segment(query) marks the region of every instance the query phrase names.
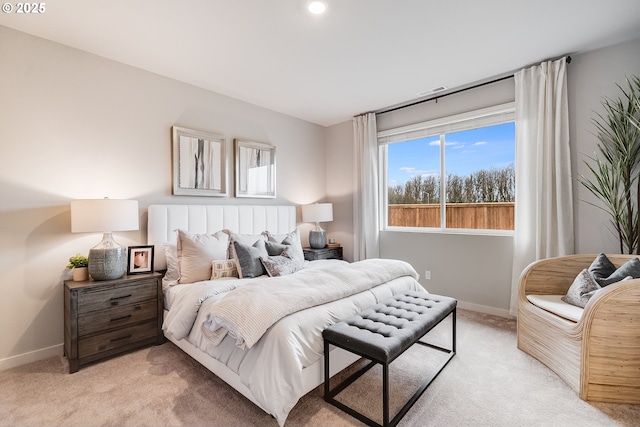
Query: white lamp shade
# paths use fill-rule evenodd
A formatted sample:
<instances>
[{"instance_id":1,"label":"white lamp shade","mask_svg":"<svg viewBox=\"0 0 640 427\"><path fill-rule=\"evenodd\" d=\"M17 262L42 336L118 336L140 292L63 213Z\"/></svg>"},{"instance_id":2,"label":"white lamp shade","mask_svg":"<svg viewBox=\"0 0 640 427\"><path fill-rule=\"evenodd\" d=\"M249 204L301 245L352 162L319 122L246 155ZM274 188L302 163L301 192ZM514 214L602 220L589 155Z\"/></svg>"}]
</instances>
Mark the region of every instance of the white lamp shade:
<instances>
[{"instance_id":1,"label":"white lamp shade","mask_svg":"<svg viewBox=\"0 0 640 427\"><path fill-rule=\"evenodd\" d=\"M303 222L326 222L333 221L333 214L332 203L314 203L316 204L304 205L302 207L302 218Z\"/></svg>"},{"instance_id":2,"label":"white lamp shade","mask_svg":"<svg viewBox=\"0 0 640 427\"><path fill-rule=\"evenodd\" d=\"M80 232L105 232L139 230L139 221L138 202L134 200L120 200L104 198L105 199L95 199L75 200L71 201L71 231L75 233Z\"/></svg>"}]
</instances>

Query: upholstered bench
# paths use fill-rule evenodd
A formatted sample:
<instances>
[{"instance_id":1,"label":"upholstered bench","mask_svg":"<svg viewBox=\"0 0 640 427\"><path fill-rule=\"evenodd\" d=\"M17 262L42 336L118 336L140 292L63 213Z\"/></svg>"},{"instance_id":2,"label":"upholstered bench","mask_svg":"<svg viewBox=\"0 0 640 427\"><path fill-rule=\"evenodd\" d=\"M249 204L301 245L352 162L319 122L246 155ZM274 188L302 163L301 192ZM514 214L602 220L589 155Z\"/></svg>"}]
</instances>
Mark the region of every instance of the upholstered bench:
<instances>
[{"instance_id":1,"label":"upholstered bench","mask_svg":"<svg viewBox=\"0 0 640 427\"><path fill-rule=\"evenodd\" d=\"M324 400L330 403L370 426L395 426L408 411L456 353L456 299L417 291L409 291L394 296L370 307L351 317L328 327L323 331L324 345ZM415 343L419 343L444 352L449 355L390 421L389 406L389 364ZM335 396L341 392L376 364L381 364L383 369L383 425L379 423L336 400ZM372 361L331 390L329 372L329 345L341 348ZM451 350L421 341L420 339L450 314L452 315L452 341Z\"/></svg>"}]
</instances>

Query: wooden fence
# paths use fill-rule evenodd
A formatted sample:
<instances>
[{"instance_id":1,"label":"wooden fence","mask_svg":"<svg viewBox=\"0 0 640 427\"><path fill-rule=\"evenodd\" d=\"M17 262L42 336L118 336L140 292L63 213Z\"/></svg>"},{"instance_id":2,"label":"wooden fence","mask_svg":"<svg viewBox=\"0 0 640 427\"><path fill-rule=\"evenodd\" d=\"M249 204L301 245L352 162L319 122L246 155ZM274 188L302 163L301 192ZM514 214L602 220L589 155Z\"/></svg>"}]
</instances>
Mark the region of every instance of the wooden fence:
<instances>
[{"instance_id":1,"label":"wooden fence","mask_svg":"<svg viewBox=\"0 0 640 427\"><path fill-rule=\"evenodd\" d=\"M446 222L447 228L514 230L514 202L498 202L496 203L447 203L446 208ZM389 226L412 227L440 227L440 204L394 204L389 206L388 218Z\"/></svg>"}]
</instances>

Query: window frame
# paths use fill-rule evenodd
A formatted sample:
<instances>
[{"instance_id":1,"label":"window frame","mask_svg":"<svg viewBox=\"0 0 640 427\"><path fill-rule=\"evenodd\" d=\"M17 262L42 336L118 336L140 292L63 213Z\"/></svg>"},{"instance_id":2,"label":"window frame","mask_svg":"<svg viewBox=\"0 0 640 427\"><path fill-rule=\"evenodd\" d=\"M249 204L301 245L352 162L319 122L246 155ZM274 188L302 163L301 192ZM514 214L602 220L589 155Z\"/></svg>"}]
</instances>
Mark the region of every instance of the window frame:
<instances>
[{"instance_id":1,"label":"window frame","mask_svg":"<svg viewBox=\"0 0 640 427\"><path fill-rule=\"evenodd\" d=\"M446 228L446 202L440 202L440 227L405 227L388 225L388 152L387 148L389 144L440 135L440 175L444 169L446 175L446 163L442 140L446 134L496 125L515 121L515 102L507 103L432 120L377 132L379 156L379 171L380 231L431 233L436 234L488 235L507 236L513 236L514 230L451 228ZM446 194L446 179L440 179L440 187L441 194Z\"/></svg>"}]
</instances>

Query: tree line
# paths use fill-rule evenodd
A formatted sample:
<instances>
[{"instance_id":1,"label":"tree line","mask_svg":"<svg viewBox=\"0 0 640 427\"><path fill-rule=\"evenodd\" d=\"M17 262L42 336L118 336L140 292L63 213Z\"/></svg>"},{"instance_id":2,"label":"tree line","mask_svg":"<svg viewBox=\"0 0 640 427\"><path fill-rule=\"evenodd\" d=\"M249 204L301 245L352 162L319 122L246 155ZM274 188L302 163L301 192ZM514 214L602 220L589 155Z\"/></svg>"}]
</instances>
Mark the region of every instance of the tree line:
<instances>
[{"instance_id":1,"label":"tree line","mask_svg":"<svg viewBox=\"0 0 640 427\"><path fill-rule=\"evenodd\" d=\"M448 174L446 182L446 203L515 202L515 167L512 163L504 168L494 168L478 170L466 176L461 176L454 174ZM388 187L388 204L425 204L440 203L440 176L426 176L416 175L403 184Z\"/></svg>"}]
</instances>

